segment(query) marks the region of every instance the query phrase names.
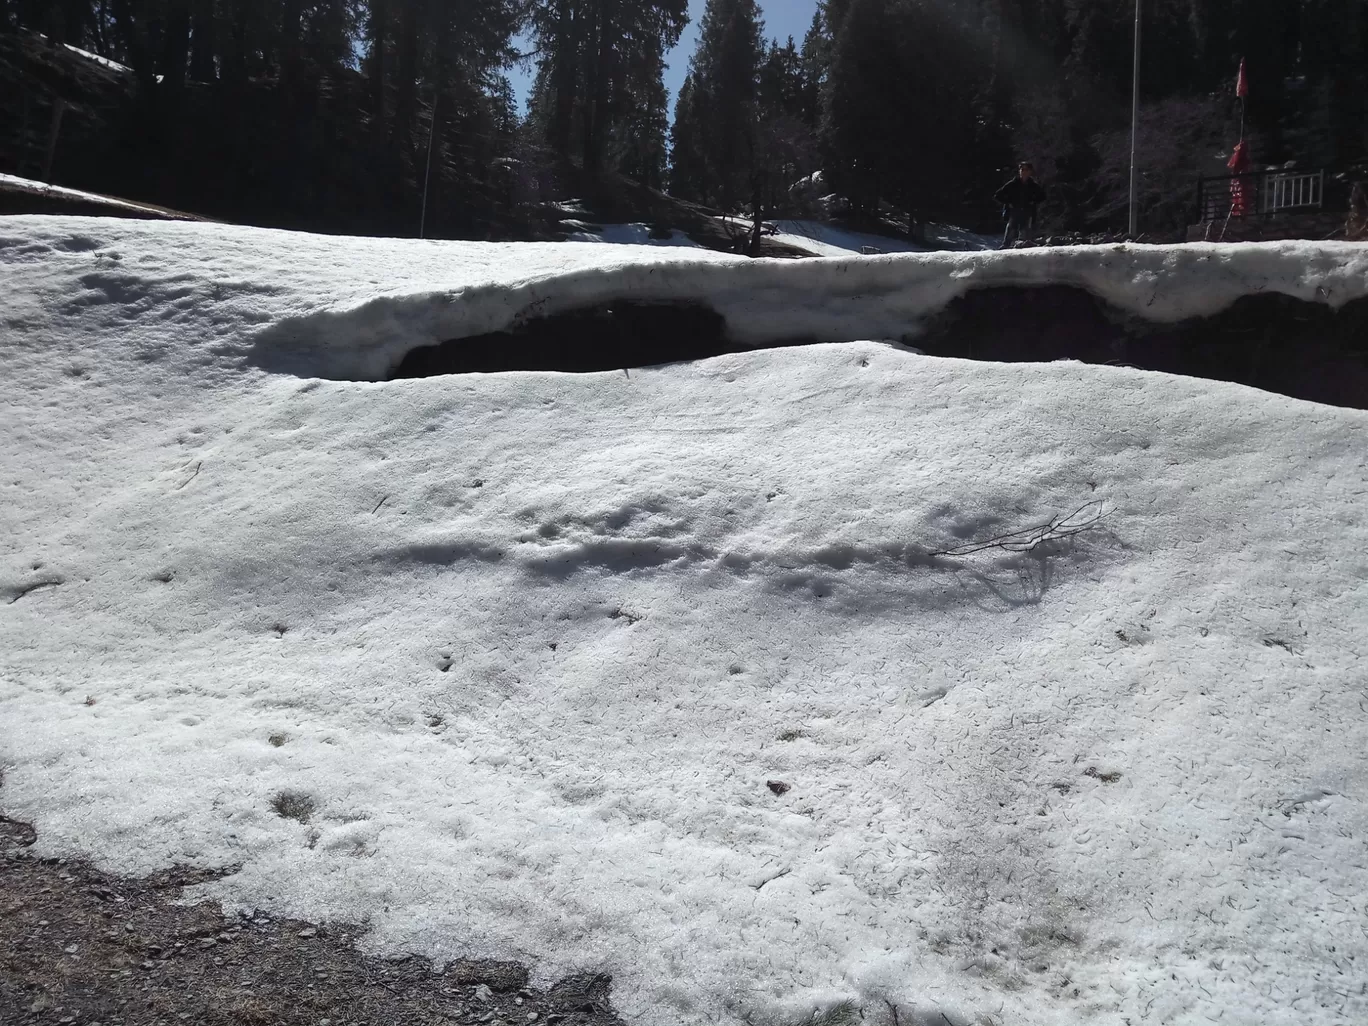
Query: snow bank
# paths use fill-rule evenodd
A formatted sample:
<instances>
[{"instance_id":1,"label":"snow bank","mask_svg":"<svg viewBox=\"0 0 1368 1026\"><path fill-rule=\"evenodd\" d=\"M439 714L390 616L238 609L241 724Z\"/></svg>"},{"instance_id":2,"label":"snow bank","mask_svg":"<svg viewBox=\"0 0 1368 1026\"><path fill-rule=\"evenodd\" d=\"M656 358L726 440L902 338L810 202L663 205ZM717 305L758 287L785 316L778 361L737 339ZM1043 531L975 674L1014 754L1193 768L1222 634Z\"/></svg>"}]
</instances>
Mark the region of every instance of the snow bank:
<instances>
[{"instance_id":1,"label":"snow bank","mask_svg":"<svg viewBox=\"0 0 1368 1026\"><path fill-rule=\"evenodd\" d=\"M1053 284L1081 287L1128 313L1162 323L1215 314L1246 294L1277 292L1336 307L1368 293L1368 251L1350 244L1285 243L1241 246L1073 247L1036 252L934 253L808 261L752 260L705 251L627 247L437 244L425 251L395 240L356 240L355 249L387 276L366 275L351 296L338 284L333 249L300 243L276 265L282 273L315 275L316 285L300 289L291 315L255 337L251 358L270 368L310 376L360 380L384 379L411 347L500 330L524 320L621 299L704 302L725 317L730 336L755 347L798 340L841 341L875 338L914 340L923 321L972 288ZM200 243L193 230L169 243L168 268L179 268ZM228 273L239 274L236 255L221 255Z\"/></svg>"},{"instance_id":2,"label":"snow bank","mask_svg":"<svg viewBox=\"0 0 1368 1026\"><path fill-rule=\"evenodd\" d=\"M915 339L920 324L970 289L1050 284L1080 286L1127 313L1165 323L1214 314L1244 295L1270 291L1336 307L1368 294L1368 251L1354 244L1286 243L1237 245L1063 247L1040 251L917 254L800 261L754 260L694 248L348 239L343 250L333 238L237 227L180 223L149 229L138 224L81 219L10 219L7 233L26 232L16 244L22 256L76 249L78 260L98 259L97 267L78 286L88 301L103 305L130 289L154 305L168 296L186 308L209 302L219 314L215 329L228 350L272 370L347 380L381 380L416 346L501 330L526 319L622 299L702 302L725 316L731 337L752 347L797 340ZM120 254L129 244L155 249L130 265Z\"/></svg>"},{"instance_id":3,"label":"snow bank","mask_svg":"<svg viewBox=\"0 0 1368 1026\"><path fill-rule=\"evenodd\" d=\"M1347 247L1297 245L1085 250L772 263L642 247L456 244L327 238L219 226L16 217L0 222L0 431L0 755L4 814L35 821L43 853L83 854L124 873L184 863L243 866L205 891L230 903L370 924L374 950L524 958L544 980L578 969L612 972L617 1002L631 1023L801 1023L845 1007L868 1022L1122 1023L1207 1021L1318 1024L1364 1021L1365 802L1363 689L1368 416L1211 382L1074 364L1000 366L923 358L872 342L756 352L624 374L499 374L376 383L318 380L345 367L379 369L403 347L610 295L706 296L742 331L856 331L922 315L970 286L1067 280L1147 317L1191 317L1263 288L1337 304L1364 293L1365 254ZM1095 503L1111 512L1099 529L1022 554L929 555ZM271 802L286 790L310 797L313 812L283 819ZM267 371L268 355L315 375L314 381Z\"/></svg>"}]
</instances>

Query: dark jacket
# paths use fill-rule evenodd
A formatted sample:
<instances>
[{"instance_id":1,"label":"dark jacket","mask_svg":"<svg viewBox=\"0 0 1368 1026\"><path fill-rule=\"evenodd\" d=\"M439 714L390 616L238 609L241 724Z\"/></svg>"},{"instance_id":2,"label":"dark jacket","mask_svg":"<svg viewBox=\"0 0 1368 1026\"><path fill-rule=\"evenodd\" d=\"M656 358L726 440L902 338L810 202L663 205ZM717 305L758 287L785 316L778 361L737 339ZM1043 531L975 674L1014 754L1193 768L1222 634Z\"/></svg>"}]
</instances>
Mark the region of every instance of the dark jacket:
<instances>
[{"instance_id":1,"label":"dark jacket","mask_svg":"<svg viewBox=\"0 0 1368 1026\"><path fill-rule=\"evenodd\" d=\"M993 196L994 200L1013 210L1033 214L1036 208L1046 197L1045 191L1035 178L1022 179L1018 176L1005 183Z\"/></svg>"}]
</instances>

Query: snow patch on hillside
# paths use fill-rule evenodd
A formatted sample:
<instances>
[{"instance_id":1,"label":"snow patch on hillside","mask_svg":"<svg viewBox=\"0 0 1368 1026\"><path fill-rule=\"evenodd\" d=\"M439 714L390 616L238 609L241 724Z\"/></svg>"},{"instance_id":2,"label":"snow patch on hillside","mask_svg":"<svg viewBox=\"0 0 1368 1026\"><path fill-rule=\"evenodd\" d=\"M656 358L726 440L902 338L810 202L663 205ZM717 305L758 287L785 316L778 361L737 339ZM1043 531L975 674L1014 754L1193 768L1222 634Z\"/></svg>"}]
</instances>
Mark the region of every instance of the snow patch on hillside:
<instances>
[{"instance_id":1,"label":"snow patch on hillside","mask_svg":"<svg viewBox=\"0 0 1368 1026\"><path fill-rule=\"evenodd\" d=\"M66 49L118 73L131 74L131 69L127 66L70 44L64 44Z\"/></svg>"},{"instance_id":2,"label":"snow patch on hillside","mask_svg":"<svg viewBox=\"0 0 1368 1026\"><path fill-rule=\"evenodd\" d=\"M853 254L870 255L925 251L926 247L909 241L886 236L847 230L825 222L806 220L781 220L773 222L778 231L775 240L795 247L816 256L844 257Z\"/></svg>"},{"instance_id":3,"label":"snow patch on hillside","mask_svg":"<svg viewBox=\"0 0 1368 1026\"><path fill-rule=\"evenodd\" d=\"M131 74L131 68L107 58L65 42L63 45L65 49L101 66L120 73ZM46 41L50 40L47 35L40 33L35 33L37 38ZM157 76L159 82L162 76Z\"/></svg>"},{"instance_id":4,"label":"snow patch on hillside","mask_svg":"<svg viewBox=\"0 0 1368 1026\"><path fill-rule=\"evenodd\" d=\"M174 212L130 201L62 186L54 185L9 174L0 173L0 189L7 188L36 195L56 197L67 200L93 203L112 208L125 210L131 213L151 213L159 217L176 216Z\"/></svg>"},{"instance_id":5,"label":"snow patch on hillside","mask_svg":"<svg viewBox=\"0 0 1368 1026\"><path fill-rule=\"evenodd\" d=\"M652 238L650 226L643 223L592 225L574 221L562 221L563 225L579 229L567 233L567 241L631 245L669 246L692 248L700 248L684 233L673 229L668 238Z\"/></svg>"}]
</instances>

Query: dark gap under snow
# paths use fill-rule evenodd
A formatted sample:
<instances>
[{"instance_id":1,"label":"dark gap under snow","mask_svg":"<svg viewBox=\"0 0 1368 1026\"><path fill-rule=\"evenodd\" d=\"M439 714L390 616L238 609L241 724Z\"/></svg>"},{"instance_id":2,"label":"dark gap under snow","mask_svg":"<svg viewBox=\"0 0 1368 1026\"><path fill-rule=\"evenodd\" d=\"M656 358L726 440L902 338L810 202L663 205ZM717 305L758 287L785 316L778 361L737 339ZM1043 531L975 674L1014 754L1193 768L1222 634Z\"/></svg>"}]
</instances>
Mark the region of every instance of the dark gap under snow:
<instances>
[{"instance_id":1,"label":"dark gap under snow","mask_svg":"<svg viewBox=\"0 0 1368 1026\"><path fill-rule=\"evenodd\" d=\"M708 358L744 349L730 340L725 319L705 304L694 303L650 303L619 301L528 320L510 330L460 338L408 351L391 376L397 379L461 373L513 371L550 371L585 372L617 370Z\"/></svg>"},{"instance_id":2,"label":"dark gap under snow","mask_svg":"<svg viewBox=\"0 0 1368 1026\"><path fill-rule=\"evenodd\" d=\"M1061 360L1120 365L1238 383L1297 398L1348 407L1368 408L1368 300L1355 300L1339 309L1278 294L1246 296L1215 316L1164 324L1125 314L1083 289L1066 286L984 288L968 292L922 323L909 325L901 341L930 355L1005 362L1043 362ZM533 371L588 372L639 368L778 346L849 340L816 338L778 338L759 344L734 340L723 317L703 303L618 301L529 320L509 330L455 339L409 351L390 376L404 378L478 372Z\"/></svg>"}]
</instances>

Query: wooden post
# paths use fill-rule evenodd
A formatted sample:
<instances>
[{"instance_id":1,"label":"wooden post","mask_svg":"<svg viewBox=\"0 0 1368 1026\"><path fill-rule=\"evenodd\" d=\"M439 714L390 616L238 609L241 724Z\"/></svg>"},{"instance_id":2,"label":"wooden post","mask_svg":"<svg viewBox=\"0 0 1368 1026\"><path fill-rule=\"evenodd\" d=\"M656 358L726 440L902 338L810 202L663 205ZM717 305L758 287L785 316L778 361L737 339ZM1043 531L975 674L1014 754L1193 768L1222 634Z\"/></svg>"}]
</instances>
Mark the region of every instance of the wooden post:
<instances>
[{"instance_id":1,"label":"wooden post","mask_svg":"<svg viewBox=\"0 0 1368 1026\"><path fill-rule=\"evenodd\" d=\"M51 173L62 120L66 105L65 100L61 97L57 97L54 103L50 130L40 180L51 185Z\"/></svg>"}]
</instances>

